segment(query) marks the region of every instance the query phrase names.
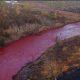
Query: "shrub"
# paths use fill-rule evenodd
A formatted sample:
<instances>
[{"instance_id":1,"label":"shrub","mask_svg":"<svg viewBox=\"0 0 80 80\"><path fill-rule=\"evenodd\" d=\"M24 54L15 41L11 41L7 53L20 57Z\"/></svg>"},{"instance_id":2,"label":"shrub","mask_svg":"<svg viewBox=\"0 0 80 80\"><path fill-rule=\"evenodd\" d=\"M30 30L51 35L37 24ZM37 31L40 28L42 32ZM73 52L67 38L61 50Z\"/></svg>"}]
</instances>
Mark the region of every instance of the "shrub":
<instances>
[{"instance_id":1,"label":"shrub","mask_svg":"<svg viewBox=\"0 0 80 80\"><path fill-rule=\"evenodd\" d=\"M10 38L10 34L6 32L5 33L3 36L6 38Z\"/></svg>"}]
</instances>

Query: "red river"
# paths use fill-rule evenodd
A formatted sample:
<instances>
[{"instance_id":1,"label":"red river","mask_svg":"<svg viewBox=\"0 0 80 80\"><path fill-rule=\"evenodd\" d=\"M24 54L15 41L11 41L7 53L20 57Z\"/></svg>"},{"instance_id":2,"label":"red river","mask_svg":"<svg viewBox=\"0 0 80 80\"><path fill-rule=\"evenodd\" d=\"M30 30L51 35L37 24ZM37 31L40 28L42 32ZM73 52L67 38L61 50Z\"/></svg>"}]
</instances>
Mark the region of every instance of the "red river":
<instances>
[{"instance_id":1,"label":"red river","mask_svg":"<svg viewBox=\"0 0 80 80\"><path fill-rule=\"evenodd\" d=\"M42 53L49 47L55 43L56 34L60 31L63 30L63 31L71 28L78 28L80 29L80 23L74 23L76 24L71 24L66 26L61 29L54 30L50 30L45 32L42 32L42 33L38 35L34 35L26 37L16 41L1 49L0 50L0 80L12 80L12 76L17 73L17 70L18 72L21 68L23 66L27 63L34 60L42 54L40 53ZM80 30L77 32L79 32Z\"/></svg>"}]
</instances>

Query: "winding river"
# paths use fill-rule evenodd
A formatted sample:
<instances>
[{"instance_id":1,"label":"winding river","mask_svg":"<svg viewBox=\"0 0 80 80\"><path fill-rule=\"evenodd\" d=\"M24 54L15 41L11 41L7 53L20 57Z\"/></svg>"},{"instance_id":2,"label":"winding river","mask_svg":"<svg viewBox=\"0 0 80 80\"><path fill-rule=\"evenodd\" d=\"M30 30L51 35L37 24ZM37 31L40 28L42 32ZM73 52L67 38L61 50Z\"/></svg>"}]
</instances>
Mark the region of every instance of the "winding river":
<instances>
[{"instance_id":1,"label":"winding river","mask_svg":"<svg viewBox=\"0 0 80 80\"><path fill-rule=\"evenodd\" d=\"M40 53L42 53L49 47L55 43L56 39L56 37L57 33L61 31L62 30L63 30L65 35L65 30L72 28L74 28L72 29L78 28L80 29L80 23L76 23L74 24L70 24L66 26L61 29L54 30L50 30L45 32L43 32L38 35L34 35L26 37L25 37L10 44L2 49L0 49L0 80L12 80L12 76L18 71L19 71L22 66L27 63L34 60L42 54ZM79 32L80 30L77 32Z\"/></svg>"}]
</instances>

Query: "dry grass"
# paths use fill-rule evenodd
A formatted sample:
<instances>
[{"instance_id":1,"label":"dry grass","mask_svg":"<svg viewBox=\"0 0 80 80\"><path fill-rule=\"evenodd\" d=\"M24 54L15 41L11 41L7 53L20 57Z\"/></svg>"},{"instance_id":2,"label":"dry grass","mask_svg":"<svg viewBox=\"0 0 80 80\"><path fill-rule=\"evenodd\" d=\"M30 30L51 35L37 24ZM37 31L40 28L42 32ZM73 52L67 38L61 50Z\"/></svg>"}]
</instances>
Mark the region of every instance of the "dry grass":
<instances>
[{"instance_id":1,"label":"dry grass","mask_svg":"<svg viewBox=\"0 0 80 80\"><path fill-rule=\"evenodd\" d=\"M67 24L76 22L80 21L80 15L79 13L75 13L64 11L56 10L57 8L58 10L57 5L57 4L59 4L60 3L61 4L65 2L57 2L59 3L54 2L56 1L52 2L56 4L56 7L54 7L53 6L53 11L51 8L49 4L52 4L51 2L44 2L40 3L33 1L35 2L31 1L33 2L28 2L27 4L23 2L19 4L16 4L12 7L8 5L4 5L0 6L0 12L1 10L0 17L1 15L0 20L0 28L1 36L4 37L4 44L9 43L20 38L24 36L28 36L34 34L36 34L40 32L45 30L58 28L62 27ZM10 36L6 37L6 32L8 36L9 35ZM33 4L30 6L29 6L29 4ZM37 7L39 9L36 9L36 5ZM41 5L42 7L42 8L40 7ZM67 1L66 3L68 4ZM62 6L61 9L63 8ZM64 4L63 6L65 6ZM28 7L32 7L30 8ZM42 10L43 9L45 10ZM54 9L55 8L55 10Z\"/></svg>"}]
</instances>

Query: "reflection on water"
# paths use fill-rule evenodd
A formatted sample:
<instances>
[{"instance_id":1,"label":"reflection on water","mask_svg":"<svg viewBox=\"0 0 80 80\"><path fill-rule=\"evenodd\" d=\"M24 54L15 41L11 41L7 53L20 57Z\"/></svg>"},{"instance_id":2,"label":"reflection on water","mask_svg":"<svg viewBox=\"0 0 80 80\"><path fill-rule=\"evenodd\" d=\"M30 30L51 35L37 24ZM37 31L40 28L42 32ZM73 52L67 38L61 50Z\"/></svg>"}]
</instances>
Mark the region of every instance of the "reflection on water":
<instances>
[{"instance_id":1,"label":"reflection on water","mask_svg":"<svg viewBox=\"0 0 80 80\"><path fill-rule=\"evenodd\" d=\"M58 75L58 76L57 80L80 80L80 68L73 68L69 70L66 72L61 73L63 74Z\"/></svg>"}]
</instances>

